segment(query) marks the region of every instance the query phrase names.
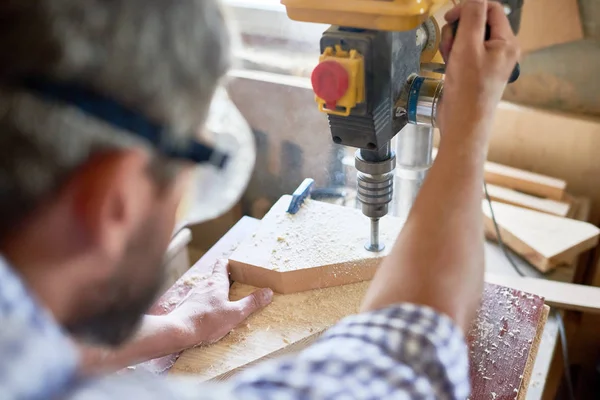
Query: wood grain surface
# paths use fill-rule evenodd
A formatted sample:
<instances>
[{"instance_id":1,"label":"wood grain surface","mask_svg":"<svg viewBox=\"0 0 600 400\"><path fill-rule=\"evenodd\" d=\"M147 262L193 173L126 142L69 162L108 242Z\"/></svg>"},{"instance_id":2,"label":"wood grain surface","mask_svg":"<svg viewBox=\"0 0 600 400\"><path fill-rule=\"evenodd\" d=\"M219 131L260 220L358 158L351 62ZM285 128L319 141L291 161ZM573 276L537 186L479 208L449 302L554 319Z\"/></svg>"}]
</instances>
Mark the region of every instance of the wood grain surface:
<instances>
[{"instance_id":1,"label":"wood grain surface","mask_svg":"<svg viewBox=\"0 0 600 400\"><path fill-rule=\"evenodd\" d=\"M317 201L307 200L295 215L286 213L292 196L282 196L261 221L260 225L254 233L242 242L230 258L230 270L233 281L256 286L267 286L279 293L293 293L312 289L349 284L371 279L379 263L391 248L401 228L400 220L388 216L380 220L380 237L382 242L387 244L386 250L380 253L369 252L364 247L369 235L370 221L358 209L340 206Z\"/></svg>"},{"instance_id":2,"label":"wood grain surface","mask_svg":"<svg viewBox=\"0 0 600 400\"><path fill-rule=\"evenodd\" d=\"M562 200L566 189L567 183L563 180L527 171L488 161L485 163L484 170L485 181L491 184L513 189L526 193L544 198L557 200Z\"/></svg>"},{"instance_id":3,"label":"wood grain surface","mask_svg":"<svg viewBox=\"0 0 600 400\"><path fill-rule=\"evenodd\" d=\"M572 207L572 205L568 202L549 199L531 195L517 191L517 190L491 184L487 184L487 188L491 199L498 202L517 206L562 217L567 217Z\"/></svg>"},{"instance_id":4,"label":"wood grain surface","mask_svg":"<svg viewBox=\"0 0 600 400\"><path fill-rule=\"evenodd\" d=\"M369 282L360 282L352 284L289 294L276 294L272 304L262 311L250 317L244 325L236 329L222 340L214 345L192 349L183 353L171 370L171 374L191 374L202 380L219 380L226 379L258 362L298 351L314 341L322 332L344 317L357 312ZM471 375L473 387L485 392L490 397L492 392L504 395L512 394L514 398L526 390L526 380L537 351L537 335L543 328L543 301L537 296L522 293L508 288L486 285L483 304L478 314L478 319L469 335L472 368ZM232 300L238 299L256 289L252 286L234 282L230 296ZM500 335L499 340L507 343L492 352L494 345L499 346L490 335ZM516 347L523 345L516 354L510 351L512 345ZM257 230L258 221L253 229L248 227L248 235ZM520 336L514 339L517 329ZM493 385L494 380L499 387Z\"/></svg>"},{"instance_id":5,"label":"wood grain surface","mask_svg":"<svg viewBox=\"0 0 600 400\"><path fill-rule=\"evenodd\" d=\"M528 261L542 272L546 272L563 263L572 262L573 258L585 251L594 248L598 243L600 229L589 223L551 215L497 202L492 202L493 211L505 244ZM496 235L488 202L484 200L481 205L484 215L485 232L487 237L495 239Z\"/></svg>"},{"instance_id":6,"label":"wood grain surface","mask_svg":"<svg viewBox=\"0 0 600 400\"><path fill-rule=\"evenodd\" d=\"M354 284L284 295L278 293L269 307L249 318L246 324L212 346L195 348L184 352L171 370L171 374L192 374L200 380L225 380L259 362L295 353L310 344L328 328L344 317L357 312L369 282ZM483 302L476 321L468 336L471 365L470 375L473 388L473 399L491 398L495 392L499 399L512 399L526 391L529 373L536 355L547 312L540 297L503 287L488 284L485 289ZM239 298L253 291L255 287L235 283L232 288L232 299Z\"/></svg>"}]
</instances>

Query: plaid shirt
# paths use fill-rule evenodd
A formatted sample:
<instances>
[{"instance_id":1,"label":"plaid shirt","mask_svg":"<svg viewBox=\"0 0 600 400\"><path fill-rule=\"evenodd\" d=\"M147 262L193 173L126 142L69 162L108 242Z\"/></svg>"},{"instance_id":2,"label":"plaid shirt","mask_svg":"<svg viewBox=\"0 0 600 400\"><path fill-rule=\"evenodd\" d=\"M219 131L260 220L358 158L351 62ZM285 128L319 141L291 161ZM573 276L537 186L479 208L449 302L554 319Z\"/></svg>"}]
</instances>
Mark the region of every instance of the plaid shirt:
<instances>
[{"instance_id":1,"label":"plaid shirt","mask_svg":"<svg viewBox=\"0 0 600 400\"><path fill-rule=\"evenodd\" d=\"M164 378L142 373L131 373L96 379L82 380L77 377L77 353L70 340L48 313L39 305L5 261L0 257L0 400L27 399L136 399L156 400L173 399L241 399L465 399L469 392L467 347L463 335L450 319L428 308L409 304L398 305L374 312L351 316L343 320L324 334L317 342L297 355L268 362L247 371L222 384L198 382L192 378Z\"/></svg>"}]
</instances>

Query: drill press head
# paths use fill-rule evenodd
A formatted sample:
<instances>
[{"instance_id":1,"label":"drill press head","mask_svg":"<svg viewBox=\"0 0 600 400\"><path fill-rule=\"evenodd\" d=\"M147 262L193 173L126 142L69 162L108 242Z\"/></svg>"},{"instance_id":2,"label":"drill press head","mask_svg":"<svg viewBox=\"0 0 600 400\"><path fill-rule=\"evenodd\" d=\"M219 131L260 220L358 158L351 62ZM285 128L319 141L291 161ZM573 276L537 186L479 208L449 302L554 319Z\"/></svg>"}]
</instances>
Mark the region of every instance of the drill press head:
<instances>
[{"instance_id":1,"label":"drill press head","mask_svg":"<svg viewBox=\"0 0 600 400\"><path fill-rule=\"evenodd\" d=\"M333 25L323 33L320 44L321 52L320 62L311 77L319 109L328 115L332 138L335 143L357 148L355 159L358 184L358 197L364 214L371 219L371 237L365 248L371 251L381 251L384 246L379 243L378 220L386 215L392 198L396 157L389 142L408 124L434 127L437 108L443 89L443 80L418 76L422 63L430 64L429 73L444 74L444 69L439 52L439 26L430 16L449 0L281 0L290 18L299 21L324 23ZM523 0L502 0L514 30L517 30ZM410 149L404 149L402 154L426 147L431 151L430 136L419 137L404 142ZM411 165L402 165L411 174Z\"/></svg>"},{"instance_id":2,"label":"drill press head","mask_svg":"<svg viewBox=\"0 0 600 400\"><path fill-rule=\"evenodd\" d=\"M392 199L396 158L389 141L408 123L407 114L397 113L397 102L406 90L405 86L411 76L419 72L422 50L430 43L431 33L419 28L432 12L447 0L411 0L379 1L350 0L342 1L282 0L290 18L302 21L326 23L333 25L323 33L320 44L321 52L320 63L314 70L311 78L319 109L328 115L332 139L335 143L357 148L355 163L358 173L358 199L361 203L363 214L371 219L371 236L366 248L372 251L381 251L383 247L378 238L378 220L388 213L388 206Z\"/></svg>"}]
</instances>

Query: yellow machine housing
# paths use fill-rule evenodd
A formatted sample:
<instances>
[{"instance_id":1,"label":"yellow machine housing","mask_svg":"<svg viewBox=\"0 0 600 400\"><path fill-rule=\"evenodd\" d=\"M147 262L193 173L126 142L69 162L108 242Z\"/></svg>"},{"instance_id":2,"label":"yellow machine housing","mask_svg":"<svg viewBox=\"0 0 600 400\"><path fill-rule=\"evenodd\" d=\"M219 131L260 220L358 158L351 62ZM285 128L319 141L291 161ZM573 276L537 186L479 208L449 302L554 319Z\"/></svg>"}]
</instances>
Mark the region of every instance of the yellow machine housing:
<instances>
[{"instance_id":1,"label":"yellow machine housing","mask_svg":"<svg viewBox=\"0 0 600 400\"><path fill-rule=\"evenodd\" d=\"M389 31L405 31L414 29L424 22L448 0L280 0L286 8L289 19L297 21L319 23L367 29Z\"/></svg>"}]
</instances>

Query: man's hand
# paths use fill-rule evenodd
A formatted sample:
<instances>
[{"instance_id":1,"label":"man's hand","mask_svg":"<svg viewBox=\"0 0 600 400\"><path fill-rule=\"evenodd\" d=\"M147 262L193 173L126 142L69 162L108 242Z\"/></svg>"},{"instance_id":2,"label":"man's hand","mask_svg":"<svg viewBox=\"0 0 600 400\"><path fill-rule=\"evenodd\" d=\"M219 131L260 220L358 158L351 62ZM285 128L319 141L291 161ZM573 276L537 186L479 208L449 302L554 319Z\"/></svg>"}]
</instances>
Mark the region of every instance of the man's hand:
<instances>
[{"instance_id":1,"label":"man's hand","mask_svg":"<svg viewBox=\"0 0 600 400\"><path fill-rule=\"evenodd\" d=\"M228 264L226 260L219 260L215 265L211 276L196 283L195 287L182 304L169 314L169 317L179 320L183 328L184 348L192 347L201 344L208 344L218 341L253 313L270 304L274 293L269 289L260 289L248 296L238 301L229 302L229 289L230 285L227 268Z\"/></svg>"},{"instance_id":2,"label":"man's hand","mask_svg":"<svg viewBox=\"0 0 600 400\"><path fill-rule=\"evenodd\" d=\"M253 313L263 308L271 302L273 293L270 289L260 289L238 301L229 302L229 289L230 285L227 268L227 261L221 260L216 263L211 274L203 277L188 277L185 282L179 282L170 294L151 309L151 313L160 315L146 315L135 337L128 343L117 349L102 348L79 344L82 355L81 374L87 375L114 371L149 360L170 355L198 345L208 344L218 341ZM171 304L180 304L168 314L161 312L163 300ZM190 282L194 286L189 290ZM182 296L187 296L181 301Z\"/></svg>"},{"instance_id":3,"label":"man's hand","mask_svg":"<svg viewBox=\"0 0 600 400\"><path fill-rule=\"evenodd\" d=\"M502 5L496 1L468 0L448 12L445 17L448 23L442 30L440 50L447 64L443 98L439 113L440 128L445 137L456 134L460 136L471 127L477 126L481 120L489 122L500 99L513 69L519 57L519 49L516 38L505 15ZM460 24L454 38L451 25L460 19ZM484 42L486 23L490 26L490 39ZM484 135L485 140L489 139L489 135Z\"/></svg>"}]
</instances>

